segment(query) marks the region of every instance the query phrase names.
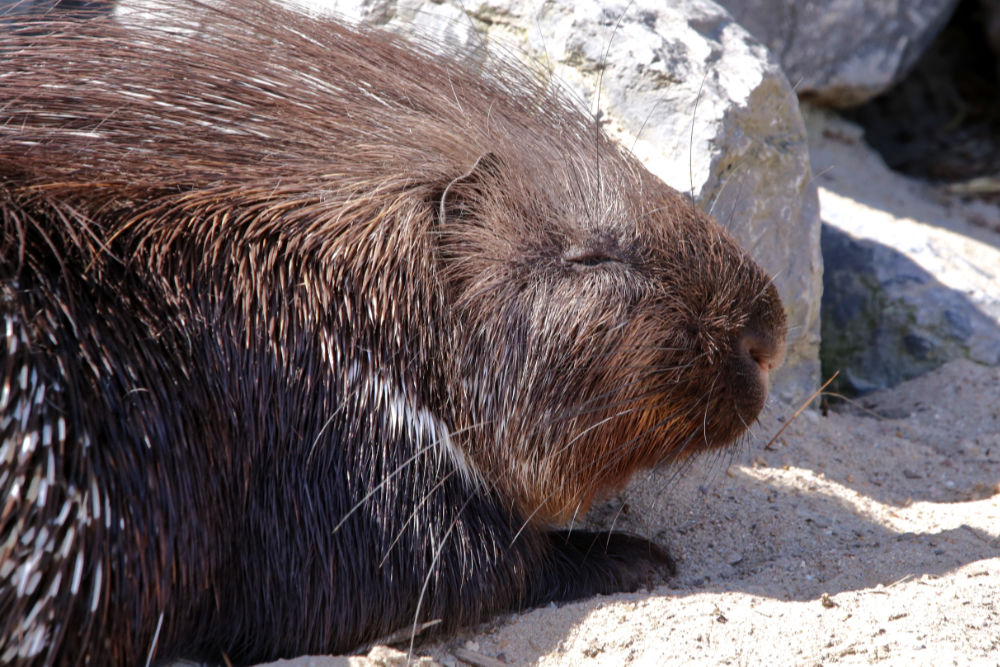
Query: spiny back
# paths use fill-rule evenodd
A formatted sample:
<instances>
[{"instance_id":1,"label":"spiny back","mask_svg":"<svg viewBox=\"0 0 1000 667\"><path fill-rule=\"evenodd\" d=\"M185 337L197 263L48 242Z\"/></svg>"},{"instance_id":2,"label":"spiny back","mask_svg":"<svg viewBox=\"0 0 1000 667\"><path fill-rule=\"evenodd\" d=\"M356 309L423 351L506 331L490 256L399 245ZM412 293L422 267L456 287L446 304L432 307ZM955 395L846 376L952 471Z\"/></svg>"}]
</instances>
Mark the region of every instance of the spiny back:
<instances>
[{"instance_id":1,"label":"spiny back","mask_svg":"<svg viewBox=\"0 0 1000 667\"><path fill-rule=\"evenodd\" d=\"M422 173L443 171L459 157L472 158L497 146L531 144L533 152L565 163L567 150L592 150L596 137L592 123L580 112L566 113L570 104L540 81L539 73L493 57L484 69L471 57L450 59L431 54L425 46L402 45L385 36L329 23L323 34L304 26L313 19L254 1L251 11L259 16L249 22L245 14L214 9L210 27L200 27L199 15L210 9L183 2L152 20L120 21L100 18L85 22L50 23L57 33L39 35L30 22L0 37L6 71L0 80L4 101L0 113L0 155L5 171L31 145L31 169L38 180L75 179L116 182L125 171L133 185L140 175L151 185L176 182L178 163L185 163L185 180L200 187L230 181L238 164L240 180L276 181L275 167L294 177L310 176L335 180L328 155L335 152L339 170L360 168L374 179L419 178ZM469 122L488 116L489 124Z\"/></svg>"}]
</instances>

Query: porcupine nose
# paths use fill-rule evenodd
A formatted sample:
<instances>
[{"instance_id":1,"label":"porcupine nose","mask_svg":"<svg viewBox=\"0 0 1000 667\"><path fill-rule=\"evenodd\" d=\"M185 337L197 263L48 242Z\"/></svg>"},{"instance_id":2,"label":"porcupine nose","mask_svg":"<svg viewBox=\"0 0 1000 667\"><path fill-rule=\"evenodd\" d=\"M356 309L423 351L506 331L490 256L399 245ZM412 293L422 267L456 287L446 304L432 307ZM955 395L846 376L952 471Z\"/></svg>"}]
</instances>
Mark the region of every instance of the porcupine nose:
<instances>
[{"instance_id":1,"label":"porcupine nose","mask_svg":"<svg viewBox=\"0 0 1000 667\"><path fill-rule=\"evenodd\" d=\"M767 397L770 372L779 367L784 359L785 351L785 332L784 319L775 308L763 307L757 309L739 334L732 352L733 386L736 407L742 421L748 423L757 417L764 406Z\"/></svg>"},{"instance_id":2,"label":"porcupine nose","mask_svg":"<svg viewBox=\"0 0 1000 667\"><path fill-rule=\"evenodd\" d=\"M783 362L785 353L784 336L779 332L762 328L758 326L747 326L740 336L737 345L738 354L742 356L746 361L756 363L766 382L770 371L779 367Z\"/></svg>"}]
</instances>

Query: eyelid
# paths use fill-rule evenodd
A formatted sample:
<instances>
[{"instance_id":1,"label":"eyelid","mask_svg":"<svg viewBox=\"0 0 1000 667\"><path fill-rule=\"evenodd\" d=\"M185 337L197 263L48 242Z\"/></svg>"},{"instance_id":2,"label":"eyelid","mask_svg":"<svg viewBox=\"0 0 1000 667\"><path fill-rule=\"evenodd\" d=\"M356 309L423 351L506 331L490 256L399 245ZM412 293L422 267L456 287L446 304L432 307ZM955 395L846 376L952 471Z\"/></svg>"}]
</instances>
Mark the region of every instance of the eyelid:
<instances>
[{"instance_id":1,"label":"eyelid","mask_svg":"<svg viewBox=\"0 0 1000 667\"><path fill-rule=\"evenodd\" d=\"M592 266L603 263L615 262L620 261L618 257L612 255L604 251L587 248L573 248L564 253L563 258L565 262L587 266Z\"/></svg>"},{"instance_id":2,"label":"eyelid","mask_svg":"<svg viewBox=\"0 0 1000 667\"><path fill-rule=\"evenodd\" d=\"M587 243L575 244L565 249L563 256L564 262L586 266L593 266L598 264L622 261L621 253L616 242L608 238L599 238Z\"/></svg>"}]
</instances>

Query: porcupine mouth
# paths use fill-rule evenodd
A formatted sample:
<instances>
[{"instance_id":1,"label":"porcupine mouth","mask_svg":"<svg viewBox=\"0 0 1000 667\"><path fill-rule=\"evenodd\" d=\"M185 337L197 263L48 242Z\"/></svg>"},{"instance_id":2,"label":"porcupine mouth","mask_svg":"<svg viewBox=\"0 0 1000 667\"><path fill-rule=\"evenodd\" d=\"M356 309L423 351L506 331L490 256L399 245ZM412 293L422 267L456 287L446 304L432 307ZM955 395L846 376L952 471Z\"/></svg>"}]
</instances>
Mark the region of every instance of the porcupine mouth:
<instances>
[{"instance_id":1,"label":"porcupine mouth","mask_svg":"<svg viewBox=\"0 0 1000 667\"><path fill-rule=\"evenodd\" d=\"M785 342L783 332L752 325L745 329L734 347L727 364L726 375L728 379L727 400L730 415L726 423L722 424L709 443L715 447L724 447L733 443L754 423L764 408L768 394L771 372L782 364L785 354ZM724 404L719 407L724 410L728 407Z\"/></svg>"}]
</instances>

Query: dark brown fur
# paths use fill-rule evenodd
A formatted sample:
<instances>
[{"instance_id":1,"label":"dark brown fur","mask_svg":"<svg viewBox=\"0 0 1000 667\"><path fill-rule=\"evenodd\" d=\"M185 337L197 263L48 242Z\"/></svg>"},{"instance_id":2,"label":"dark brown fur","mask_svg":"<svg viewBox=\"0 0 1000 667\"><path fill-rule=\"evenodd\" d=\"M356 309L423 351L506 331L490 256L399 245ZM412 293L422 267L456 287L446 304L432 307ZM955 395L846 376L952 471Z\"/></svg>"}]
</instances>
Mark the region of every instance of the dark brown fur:
<instances>
[{"instance_id":1,"label":"dark brown fur","mask_svg":"<svg viewBox=\"0 0 1000 667\"><path fill-rule=\"evenodd\" d=\"M389 37L246 2L211 10L183 3L174 11L194 32L121 25L102 19L10 25L0 35L0 437L0 659L24 663L138 663L149 654L249 661L349 649L416 622L442 618L445 629L542 602L635 588L670 560L652 545L629 535L549 532L638 470L734 443L765 402L767 371L782 355L785 316L771 282L720 227L623 153L563 96L511 63L492 59L484 70Z\"/></svg>"}]
</instances>

